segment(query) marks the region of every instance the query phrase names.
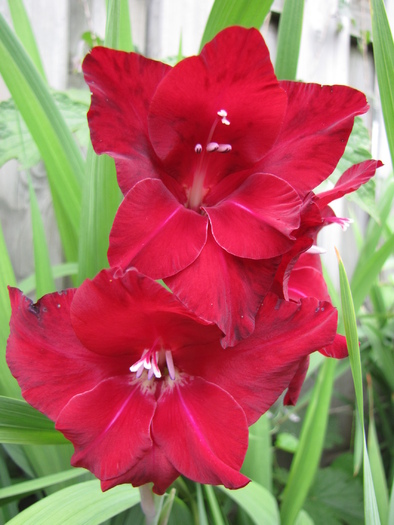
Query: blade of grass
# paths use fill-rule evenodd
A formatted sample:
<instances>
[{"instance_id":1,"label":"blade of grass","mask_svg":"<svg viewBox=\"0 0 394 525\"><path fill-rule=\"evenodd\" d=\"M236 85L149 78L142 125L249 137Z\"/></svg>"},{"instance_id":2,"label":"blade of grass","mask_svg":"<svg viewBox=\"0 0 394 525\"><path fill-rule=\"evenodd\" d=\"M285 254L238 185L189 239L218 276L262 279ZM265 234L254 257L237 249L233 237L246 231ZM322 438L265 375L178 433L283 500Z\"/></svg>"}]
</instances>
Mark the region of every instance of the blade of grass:
<instances>
[{"instance_id":1,"label":"blade of grass","mask_svg":"<svg viewBox=\"0 0 394 525\"><path fill-rule=\"evenodd\" d=\"M374 59L378 81L380 97L384 119L388 142L393 166L394 166L394 93L393 89L394 81L394 45L392 35L383 0L370 0L370 6L372 25L372 32Z\"/></svg>"},{"instance_id":2,"label":"blade of grass","mask_svg":"<svg viewBox=\"0 0 394 525\"><path fill-rule=\"evenodd\" d=\"M304 4L304 0L286 0L283 9L280 19L277 46L277 52L275 64L275 72L278 79L295 80L297 71L298 59L300 47L303 17Z\"/></svg>"},{"instance_id":3,"label":"blade of grass","mask_svg":"<svg viewBox=\"0 0 394 525\"><path fill-rule=\"evenodd\" d=\"M272 447L270 430L271 426L267 416L263 415L255 424L250 427L249 432L249 444L246 456L242 468L242 473L268 490L272 491Z\"/></svg>"},{"instance_id":4,"label":"blade of grass","mask_svg":"<svg viewBox=\"0 0 394 525\"><path fill-rule=\"evenodd\" d=\"M103 268L108 266L106 254L109 242L108 238L115 214L121 199L121 194L117 184L114 160L106 155L97 156L90 143L88 150L86 165L86 177L84 186L79 248L79 264L78 281L79 285L85 278L91 278ZM107 4L107 19L105 45L115 49L132 50L130 20L127 0L109 0Z\"/></svg>"},{"instance_id":5,"label":"blade of grass","mask_svg":"<svg viewBox=\"0 0 394 525\"><path fill-rule=\"evenodd\" d=\"M202 489L200 484L196 483L197 505L198 517L198 521L199 525L208 525L208 520L205 507L204 500L202 492Z\"/></svg>"},{"instance_id":6,"label":"blade of grass","mask_svg":"<svg viewBox=\"0 0 394 525\"><path fill-rule=\"evenodd\" d=\"M283 494L281 510L281 525L293 525L302 507L316 473L323 448L332 390L335 374L336 360L327 358L320 370L312 394L301 430L299 445L291 465L288 481Z\"/></svg>"},{"instance_id":7,"label":"blade of grass","mask_svg":"<svg viewBox=\"0 0 394 525\"><path fill-rule=\"evenodd\" d=\"M202 485L207 498L207 500L212 516L213 523L216 525L226 525L216 496L213 487L209 485Z\"/></svg>"},{"instance_id":8,"label":"blade of grass","mask_svg":"<svg viewBox=\"0 0 394 525\"><path fill-rule=\"evenodd\" d=\"M372 377L367 373L367 382L369 405L369 415L368 430L367 447L370 461L372 477L377 501L377 505L381 522L384 524L388 523L387 521L389 509L389 498L384 467L380 451L380 447L375 424L374 411Z\"/></svg>"},{"instance_id":9,"label":"blade of grass","mask_svg":"<svg viewBox=\"0 0 394 525\"><path fill-rule=\"evenodd\" d=\"M25 402L21 400L0 396L0 443L28 444L69 444L62 434L54 429L54 423L33 408Z\"/></svg>"},{"instance_id":10,"label":"blade of grass","mask_svg":"<svg viewBox=\"0 0 394 525\"><path fill-rule=\"evenodd\" d=\"M39 207L30 176L28 180L32 221L33 239L34 254L37 296L40 297L55 290L55 283L52 274L48 246L46 240L44 226Z\"/></svg>"},{"instance_id":11,"label":"blade of grass","mask_svg":"<svg viewBox=\"0 0 394 525\"><path fill-rule=\"evenodd\" d=\"M89 475L89 473L84 469L75 468L50 475L41 477L37 479L20 482L8 487L0 488L0 502L3 504L13 500L28 496L48 487L52 486L81 477Z\"/></svg>"},{"instance_id":12,"label":"blade of grass","mask_svg":"<svg viewBox=\"0 0 394 525\"><path fill-rule=\"evenodd\" d=\"M0 72L10 92L38 147L46 167L58 224L66 257L70 261L75 261L77 257L77 250L81 203L81 187L84 165L81 154L73 138L53 100L46 86L21 44L9 28L3 17L0 14Z\"/></svg>"},{"instance_id":13,"label":"blade of grass","mask_svg":"<svg viewBox=\"0 0 394 525\"><path fill-rule=\"evenodd\" d=\"M9 395L15 397L20 397L20 390L18 384L11 374L5 361L5 356L6 344L9 333L9 321L11 314L11 309L7 287L8 285L15 286L16 282L13 270L5 242L2 228L0 224L0 309L0 395Z\"/></svg>"},{"instance_id":14,"label":"blade of grass","mask_svg":"<svg viewBox=\"0 0 394 525\"><path fill-rule=\"evenodd\" d=\"M273 494L255 482L253 482L238 490L231 490L219 485L218 489L222 491L242 508L256 525L280 525L279 513L277 503Z\"/></svg>"},{"instance_id":15,"label":"blade of grass","mask_svg":"<svg viewBox=\"0 0 394 525\"><path fill-rule=\"evenodd\" d=\"M380 521L376 498L365 437L363 388L361 363L359 347L355 309L352 298L350 287L342 260L337 252L339 267L340 289L343 317L349 355L349 359L351 367L356 398L356 406L363 437L363 472L364 494L364 508L365 522L372 525L379 525Z\"/></svg>"},{"instance_id":16,"label":"blade of grass","mask_svg":"<svg viewBox=\"0 0 394 525\"><path fill-rule=\"evenodd\" d=\"M57 265L52 266L52 272L54 279L73 276L78 274L78 263L62 263ZM36 278L34 274L18 282L18 286L26 296L36 289Z\"/></svg>"},{"instance_id":17,"label":"blade of grass","mask_svg":"<svg viewBox=\"0 0 394 525\"><path fill-rule=\"evenodd\" d=\"M10 521L8 525L51 525L55 524L72 525L100 524L123 511L139 503L139 491L127 485L118 486L104 493L100 490L100 484L98 480L94 480L73 485L39 501L26 509Z\"/></svg>"},{"instance_id":18,"label":"blade of grass","mask_svg":"<svg viewBox=\"0 0 394 525\"><path fill-rule=\"evenodd\" d=\"M9 9L12 19L15 32L29 55L37 70L45 82L47 81L44 69L30 22L28 17L22 0L8 0Z\"/></svg>"},{"instance_id":19,"label":"blade of grass","mask_svg":"<svg viewBox=\"0 0 394 525\"><path fill-rule=\"evenodd\" d=\"M255 27L259 29L262 25L274 0L215 0L208 19L200 46L200 50L208 42L220 31L225 28L232 25L238 25L246 27Z\"/></svg>"}]
</instances>

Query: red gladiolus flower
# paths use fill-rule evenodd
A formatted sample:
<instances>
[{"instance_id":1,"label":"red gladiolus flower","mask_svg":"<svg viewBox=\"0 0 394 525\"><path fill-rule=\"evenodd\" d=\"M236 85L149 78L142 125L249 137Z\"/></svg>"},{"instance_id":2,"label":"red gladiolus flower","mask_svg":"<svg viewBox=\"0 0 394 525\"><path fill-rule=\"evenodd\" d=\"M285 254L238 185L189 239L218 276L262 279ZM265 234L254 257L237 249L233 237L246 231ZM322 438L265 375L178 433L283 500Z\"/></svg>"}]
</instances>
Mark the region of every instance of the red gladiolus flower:
<instances>
[{"instance_id":1,"label":"red gladiolus flower","mask_svg":"<svg viewBox=\"0 0 394 525\"><path fill-rule=\"evenodd\" d=\"M302 199L332 172L344 151L355 117L368 109L364 94L348 87L277 81L265 43L257 30L232 27L221 32L196 56L185 59L173 68L133 53L125 53L104 48L94 48L84 61L83 70L92 93L92 102L88 117L93 145L97 153L107 153L115 159L119 184L125 197L116 216L110 238L108 257L111 266L134 267L153 278L162 278L180 299L203 319L217 323L226 335L222 346L231 345L253 332L255 316L262 299L270 288L281 256L293 248L296 239L293 232L299 228Z\"/></svg>"},{"instance_id":2,"label":"red gladiolus flower","mask_svg":"<svg viewBox=\"0 0 394 525\"><path fill-rule=\"evenodd\" d=\"M103 491L124 482L138 486L153 481L155 493L162 494L180 473L200 483L219 484L232 488L243 487L249 480L239 472L247 449L248 427L264 413L285 389L289 387L288 402L294 402L297 395L299 372L311 352L332 342L335 335L337 312L329 303L308 298L297 303L282 301L272 294L267 295L256 318L256 329L252 335L232 349L224 350L220 344L222 333L216 325L205 322L187 310L178 299L155 282L133 269L126 272L114 269L103 271L91 281L86 281L80 288L47 295L34 304L14 288L10 289L12 309L11 332L7 348L7 362L27 401L56 422L56 426L74 445L73 465L87 468L101 480Z\"/></svg>"}]
</instances>

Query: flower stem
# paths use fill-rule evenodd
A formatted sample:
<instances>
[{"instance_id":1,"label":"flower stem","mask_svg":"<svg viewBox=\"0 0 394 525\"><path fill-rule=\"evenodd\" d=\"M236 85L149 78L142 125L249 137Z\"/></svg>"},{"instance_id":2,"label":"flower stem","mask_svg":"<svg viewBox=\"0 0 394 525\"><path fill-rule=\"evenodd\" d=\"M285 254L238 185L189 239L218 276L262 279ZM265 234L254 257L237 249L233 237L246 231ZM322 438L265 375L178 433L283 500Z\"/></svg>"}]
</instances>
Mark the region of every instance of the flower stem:
<instances>
[{"instance_id":1,"label":"flower stem","mask_svg":"<svg viewBox=\"0 0 394 525\"><path fill-rule=\"evenodd\" d=\"M139 487L140 495L141 506L142 510L145 515L146 519L146 525L153 525L156 515L156 511L152 489L152 484L146 484Z\"/></svg>"}]
</instances>

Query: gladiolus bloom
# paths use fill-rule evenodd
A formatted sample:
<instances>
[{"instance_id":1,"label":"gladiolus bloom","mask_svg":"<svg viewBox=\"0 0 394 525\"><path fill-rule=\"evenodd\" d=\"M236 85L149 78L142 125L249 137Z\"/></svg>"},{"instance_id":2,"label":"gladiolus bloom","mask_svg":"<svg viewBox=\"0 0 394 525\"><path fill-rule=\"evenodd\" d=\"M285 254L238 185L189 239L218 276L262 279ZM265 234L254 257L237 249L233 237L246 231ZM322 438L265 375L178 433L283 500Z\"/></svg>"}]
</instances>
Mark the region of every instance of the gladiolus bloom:
<instances>
[{"instance_id":1,"label":"gladiolus bloom","mask_svg":"<svg viewBox=\"0 0 394 525\"><path fill-rule=\"evenodd\" d=\"M310 353L331 343L335 336L337 312L329 303L312 298L301 299L298 303L281 300L271 293L266 296L256 318L256 328L253 334L234 348L224 350L220 343L222 332L216 325L205 322L186 309L177 298L154 281L134 270L111 269L102 271L91 281L85 281L80 288L47 295L34 304L15 288L10 289L12 312L6 358L9 367L21 386L23 397L32 405L56 422L56 426L75 446L72 465L87 468L101 480L103 491L122 483L131 483L136 487L153 481L155 493L162 494L180 474L200 483L222 484L230 488L243 487L249 480L240 472L248 442L248 426L256 421L275 401L284 390L288 389L287 401L294 403L299 391L299 369L303 368Z\"/></svg>"},{"instance_id":2,"label":"gladiolus bloom","mask_svg":"<svg viewBox=\"0 0 394 525\"><path fill-rule=\"evenodd\" d=\"M98 154L107 153L115 159L119 184L125 196L116 216L110 238L108 257L111 266L133 267L155 279L162 278L185 305L205 320L215 322L225 334L222 346L233 345L253 332L256 312L270 288L281 257L294 247L296 240L294 233L300 226L302 205L307 194L330 175L344 151L356 115L364 113L368 108L364 94L349 87L285 82L276 79L265 42L257 30L232 27L223 31L204 47L200 55L187 58L173 68L133 53L126 53L104 48L94 48L84 61L83 70L92 94L92 102L88 117L93 147Z\"/></svg>"}]
</instances>

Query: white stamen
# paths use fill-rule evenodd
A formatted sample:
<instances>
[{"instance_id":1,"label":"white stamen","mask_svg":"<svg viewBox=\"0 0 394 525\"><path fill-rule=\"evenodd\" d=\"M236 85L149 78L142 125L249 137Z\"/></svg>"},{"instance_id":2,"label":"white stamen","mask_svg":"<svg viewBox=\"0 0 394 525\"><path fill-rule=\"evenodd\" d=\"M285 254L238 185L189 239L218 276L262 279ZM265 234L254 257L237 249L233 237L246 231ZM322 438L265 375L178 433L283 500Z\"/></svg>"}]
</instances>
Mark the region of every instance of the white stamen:
<instances>
[{"instance_id":1,"label":"white stamen","mask_svg":"<svg viewBox=\"0 0 394 525\"><path fill-rule=\"evenodd\" d=\"M157 379L161 377L161 373L157 362L159 357L159 354L160 353L156 352L152 355L151 361L153 373Z\"/></svg>"},{"instance_id":2,"label":"white stamen","mask_svg":"<svg viewBox=\"0 0 394 525\"><path fill-rule=\"evenodd\" d=\"M226 153L232 150L232 146L229 144L220 144L218 149L216 150L220 153Z\"/></svg>"},{"instance_id":3,"label":"white stamen","mask_svg":"<svg viewBox=\"0 0 394 525\"><path fill-rule=\"evenodd\" d=\"M219 144L215 142L211 142L207 144L206 148L207 152L213 152L218 150L219 148Z\"/></svg>"},{"instance_id":4,"label":"white stamen","mask_svg":"<svg viewBox=\"0 0 394 525\"><path fill-rule=\"evenodd\" d=\"M316 254L318 255L323 254L327 252L327 250L323 248L316 245L312 245L306 252L306 253L311 254Z\"/></svg>"},{"instance_id":5,"label":"white stamen","mask_svg":"<svg viewBox=\"0 0 394 525\"><path fill-rule=\"evenodd\" d=\"M222 124L226 125L230 125L230 121L226 118L227 116L227 111L223 109L222 109L217 112L217 115L222 118L221 119Z\"/></svg>"},{"instance_id":6,"label":"white stamen","mask_svg":"<svg viewBox=\"0 0 394 525\"><path fill-rule=\"evenodd\" d=\"M195 149L194 147L195 153L200 154L202 151L202 145L198 143L197 145L196 143Z\"/></svg>"},{"instance_id":7,"label":"white stamen","mask_svg":"<svg viewBox=\"0 0 394 525\"><path fill-rule=\"evenodd\" d=\"M172 355L171 351L166 350L165 354L167 367L169 375L172 380L175 380L175 370Z\"/></svg>"}]
</instances>

